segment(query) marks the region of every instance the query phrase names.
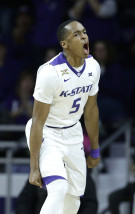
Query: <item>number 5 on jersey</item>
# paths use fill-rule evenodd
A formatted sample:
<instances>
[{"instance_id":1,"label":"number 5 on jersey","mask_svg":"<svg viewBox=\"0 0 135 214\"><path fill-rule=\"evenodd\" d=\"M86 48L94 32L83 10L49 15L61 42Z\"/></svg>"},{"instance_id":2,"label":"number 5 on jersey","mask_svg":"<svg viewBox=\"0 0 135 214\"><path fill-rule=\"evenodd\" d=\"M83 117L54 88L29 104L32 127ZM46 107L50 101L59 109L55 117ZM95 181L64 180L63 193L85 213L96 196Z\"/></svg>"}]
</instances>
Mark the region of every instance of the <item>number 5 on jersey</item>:
<instances>
[{"instance_id":1,"label":"number 5 on jersey","mask_svg":"<svg viewBox=\"0 0 135 214\"><path fill-rule=\"evenodd\" d=\"M69 114L75 113L79 110L80 104L81 103L77 103L81 100L81 98L77 98L79 99L74 100L72 107L72 108L76 108L75 109L74 111L70 111Z\"/></svg>"}]
</instances>

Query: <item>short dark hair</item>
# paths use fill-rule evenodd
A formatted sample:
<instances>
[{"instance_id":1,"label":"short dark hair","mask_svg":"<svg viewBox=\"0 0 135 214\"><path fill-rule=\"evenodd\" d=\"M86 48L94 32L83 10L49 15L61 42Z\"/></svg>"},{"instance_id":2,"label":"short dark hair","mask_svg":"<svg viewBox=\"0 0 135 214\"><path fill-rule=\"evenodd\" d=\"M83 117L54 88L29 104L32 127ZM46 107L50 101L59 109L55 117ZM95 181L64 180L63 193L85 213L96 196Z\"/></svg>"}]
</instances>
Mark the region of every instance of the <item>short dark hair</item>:
<instances>
[{"instance_id":1,"label":"short dark hair","mask_svg":"<svg viewBox=\"0 0 135 214\"><path fill-rule=\"evenodd\" d=\"M78 20L74 19L71 19L69 20L68 20L60 24L57 31L57 38L59 42L63 41L65 38L65 36L68 31L65 27L70 23Z\"/></svg>"}]
</instances>

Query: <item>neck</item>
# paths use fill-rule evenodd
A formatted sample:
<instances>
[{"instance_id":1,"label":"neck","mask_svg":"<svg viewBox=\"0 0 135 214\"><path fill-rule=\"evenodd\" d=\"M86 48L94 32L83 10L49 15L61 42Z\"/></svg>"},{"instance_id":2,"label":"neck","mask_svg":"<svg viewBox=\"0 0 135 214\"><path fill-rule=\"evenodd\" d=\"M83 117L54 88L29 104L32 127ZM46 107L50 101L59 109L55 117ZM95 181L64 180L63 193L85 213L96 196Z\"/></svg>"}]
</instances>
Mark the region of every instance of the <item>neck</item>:
<instances>
[{"instance_id":1,"label":"neck","mask_svg":"<svg viewBox=\"0 0 135 214\"><path fill-rule=\"evenodd\" d=\"M73 67L79 67L84 64L84 58L81 58L77 56L73 56L70 52L70 54L67 52L63 51L63 53L67 60L69 64Z\"/></svg>"}]
</instances>

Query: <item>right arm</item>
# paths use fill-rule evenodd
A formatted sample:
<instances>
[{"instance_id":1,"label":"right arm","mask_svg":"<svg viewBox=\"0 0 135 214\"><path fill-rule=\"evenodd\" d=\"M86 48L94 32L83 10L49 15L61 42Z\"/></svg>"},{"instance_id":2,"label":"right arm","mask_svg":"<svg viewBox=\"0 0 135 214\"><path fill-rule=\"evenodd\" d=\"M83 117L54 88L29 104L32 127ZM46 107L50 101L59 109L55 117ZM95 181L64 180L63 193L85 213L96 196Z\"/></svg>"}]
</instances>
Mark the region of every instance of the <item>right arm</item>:
<instances>
[{"instance_id":1,"label":"right arm","mask_svg":"<svg viewBox=\"0 0 135 214\"><path fill-rule=\"evenodd\" d=\"M80 18L83 12L87 1L85 0L81 0L77 1L73 7L69 10L69 17L72 18Z\"/></svg>"},{"instance_id":2,"label":"right arm","mask_svg":"<svg viewBox=\"0 0 135 214\"><path fill-rule=\"evenodd\" d=\"M30 169L31 169L30 173L29 180L31 184L36 185L42 187L42 181L40 172L39 167L39 157L40 149L42 141L42 135L43 127L45 123L49 113L51 104L53 100L53 97L55 93L59 86L59 79L56 72L55 71L52 66L46 65L40 67L37 74L36 84L35 86L34 95L33 95L35 99L34 104L32 120L32 124L30 136Z\"/></svg>"},{"instance_id":3,"label":"right arm","mask_svg":"<svg viewBox=\"0 0 135 214\"><path fill-rule=\"evenodd\" d=\"M36 100L34 102L33 114L32 119L32 123L30 135L30 171L29 182L34 185L42 187L42 181L39 168L39 154L42 141L42 133L43 127L48 116L50 108L50 104L43 103Z\"/></svg>"},{"instance_id":4,"label":"right arm","mask_svg":"<svg viewBox=\"0 0 135 214\"><path fill-rule=\"evenodd\" d=\"M98 14L101 7L101 2L100 4L98 0L88 0L88 2L90 5L90 6L96 14Z\"/></svg>"}]
</instances>

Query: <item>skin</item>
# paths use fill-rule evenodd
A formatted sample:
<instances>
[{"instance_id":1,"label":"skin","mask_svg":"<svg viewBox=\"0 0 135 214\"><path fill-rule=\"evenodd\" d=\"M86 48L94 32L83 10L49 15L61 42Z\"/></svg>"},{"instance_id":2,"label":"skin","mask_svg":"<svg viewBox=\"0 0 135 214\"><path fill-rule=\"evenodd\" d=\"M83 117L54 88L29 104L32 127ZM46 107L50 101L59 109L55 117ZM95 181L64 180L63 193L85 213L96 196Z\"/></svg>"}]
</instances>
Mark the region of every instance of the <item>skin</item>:
<instances>
[{"instance_id":1,"label":"skin","mask_svg":"<svg viewBox=\"0 0 135 214\"><path fill-rule=\"evenodd\" d=\"M98 137L99 139L99 113L97 103L97 94L94 96L89 96L89 97L84 109L84 120L86 129L91 143L91 149L95 149L99 148ZM99 161L100 161L100 157L96 159L95 159L90 156L88 156L87 159L87 164L88 168L92 168L98 165Z\"/></svg>"},{"instance_id":2,"label":"skin","mask_svg":"<svg viewBox=\"0 0 135 214\"><path fill-rule=\"evenodd\" d=\"M74 18L77 17L75 18L80 18L82 15L87 2L87 0L80 0L76 1L76 2L73 6L70 11Z\"/></svg>"},{"instance_id":3,"label":"skin","mask_svg":"<svg viewBox=\"0 0 135 214\"><path fill-rule=\"evenodd\" d=\"M63 52L67 59L67 60L71 66L75 67L79 67L79 66L83 65L84 61L84 59L88 57L89 55L89 41L88 36L86 30L82 24L76 21L73 21L73 22L67 25L66 28L68 32L65 37L66 37L64 41L61 41L61 45L63 49ZM85 45L83 44L87 44L88 48L87 53L85 51L83 46Z\"/></svg>"},{"instance_id":4,"label":"skin","mask_svg":"<svg viewBox=\"0 0 135 214\"><path fill-rule=\"evenodd\" d=\"M30 166L31 170L30 171L29 182L34 185L41 187L42 187L42 181L40 172L39 167L39 154L42 141L42 135L43 127L49 113L50 107L50 105L48 104L42 103L38 101L35 100L34 103L33 113L32 120L32 124L30 136Z\"/></svg>"},{"instance_id":5,"label":"skin","mask_svg":"<svg viewBox=\"0 0 135 214\"><path fill-rule=\"evenodd\" d=\"M34 185L41 187L42 187L42 181L40 172L39 167L39 154L42 141L42 133L44 124L48 116L50 108L49 104L42 103L35 100L34 103L32 122L31 132L30 137L30 166L31 170L30 171L29 182ZM87 58L89 54L89 48L87 48L87 52L83 47L86 42L89 46L89 42L87 34L85 29L81 23L74 21L66 26L68 33L67 32L66 37L62 42L61 40L61 45L63 49L63 52L68 61L71 66L76 67L83 65L85 58ZM98 116L97 99L97 95L90 97L89 98L85 107L84 111L86 130L87 128L88 135L91 140L91 145L92 149L96 149L99 147L98 142ZM99 158L95 159L89 156L87 160L87 167L92 168L98 164L99 160Z\"/></svg>"},{"instance_id":6,"label":"skin","mask_svg":"<svg viewBox=\"0 0 135 214\"><path fill-rule=\"evenodd\" d=\"M78 0L75 4L71 9L71 13L72 13L74 17L76 17L80 18L82 15L84 11L86 4L87 3L89 4L91 8L95 13L97 16L99 12L101 7L101 2L100 4L99 0Z\"/></svg>"}]
</instances>

